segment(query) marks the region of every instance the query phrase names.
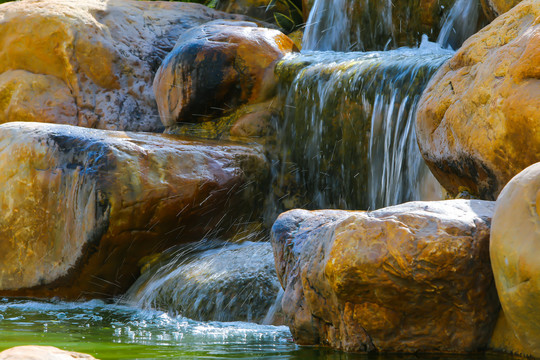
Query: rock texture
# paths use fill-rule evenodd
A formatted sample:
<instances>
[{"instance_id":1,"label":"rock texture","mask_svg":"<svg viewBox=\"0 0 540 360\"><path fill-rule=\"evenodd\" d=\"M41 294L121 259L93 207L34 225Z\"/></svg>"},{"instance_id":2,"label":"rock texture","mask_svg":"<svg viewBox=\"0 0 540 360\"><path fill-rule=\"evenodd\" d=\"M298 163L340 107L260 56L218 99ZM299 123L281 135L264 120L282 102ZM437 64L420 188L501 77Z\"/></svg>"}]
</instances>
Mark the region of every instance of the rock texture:
<instances>
[{"instance_id":1,"label":"rock texture","mask_svg":"<svg viewBox=\"0 0 540 360\"><path fill-rule=\"evenodd\" d=\"M156 75L154 82L154 90L162 122L168 127L180 122L204 122L220 116L244 104L252 104L266 101L275 95L277 82L274 76L274 66L278 59L296 48L291 39L276 30L256 27L256 24L247 22L227 22L219 21L200 26L187 32L179 38L174 50L166 57Z\"/></svg>"},{"instance_id":2,"label":"rock texture","mask_svg":"<svg viewBox=\"0 0 540 360\"><path fill-rule=\"evenodd\" d=\"M493 347L540 358L540 314L538 310L540 306L540 264L538 260L540 253L540 162L529 167L512 179L500 194L496 204L491 235L490 252L494 275L507 326L501 326L503 332L505 327L507 336L498 336L499 332L495 334ZM513 343L506 340L514 339Z\"/></svg>"},{"instance_id":3,"label":"rock texture","mask_svg":"<svg viewBox=\"0 0 540 360\"><path fill-rule=\"evenodd\" d=\"M256 209L260 202L254 187L264 182L267 175L266 160L259 148L225 143L190 141L167 135L106 131L62 125L31 123L8 123L0 126L0 208L0 296L57 296L70 299L81 297L106 297L124 292L138 276L138 261L144 256L162 251L175 244L199 240L211 230L215 232L221 227L227 228L234 222L248 221L240 215L246 213L245 208Z\"/></svg>"},{"instance_id":4,"label":"rock texture","mask_svg":"<svg viewBox=\"0 0 540 360\"><path fill-rule=\"evenodd\" d=\"M0 352L0 360L70 360L77 359L96 360L93 356L86 354L62 350L51 346L20 346L12 348Z\"/></svg>"},{"instance_id":5,"label":"rock texture","mask_svg":"<svg viewBox=\"0 0 540 360\"><path fill-rule=\"evenodd\" d=\"M424 92L417 113L416 127L419 146L428 165L441 184L452 194L465 190L484 199L495 199L506 183L524 168L540 160L540 68L538 64L540 53L540 1L526 0L498 18L487 27L469 39L453 58L440 68Z\"/></svg>"},{"instance_id":6,"label":"rock texture","mask_svg":"<svg viewBox=\"0 0 540 360\"><path fill-rule=\"evenodd\" d=\"M26 0L0 4L0 123L11 121L32 121L61 123L112 130L157 131L162 129L152 89L152 83L155 72L180 35L188 29L215 19L238 19L242 16L227 14L193 3L107 0Z\"/></svg>"},{"instance_id":7,"label":"rock texture","mask_svg":"<svg viewBox=\"0 0 540 360\"><path fill-rule=\"evenodd\" d=\"M489 19L492 20L499 16L508 11L523 0L481 0L481 2L484 12Z\"/></svg>"},{"instance_id":8,"label":"rock texture","mask_svg":"<svg viewBox=\"0 0 540 360\"><path fill-rule=\"evenodd\" d=\"M296 341L301 344L320 344L348 351L416 352L420 351L457 352L478 351L486 346L496 321L499 307L490 265L488 248L490 221L494 206L493 202L462 200L436 202L413 202L369 212L350 212L331 210L316 211L294 210L281 215L272 227L272 239L278 276L285 291L282 304L286 319Z\"/></svg>"}]
</instances>

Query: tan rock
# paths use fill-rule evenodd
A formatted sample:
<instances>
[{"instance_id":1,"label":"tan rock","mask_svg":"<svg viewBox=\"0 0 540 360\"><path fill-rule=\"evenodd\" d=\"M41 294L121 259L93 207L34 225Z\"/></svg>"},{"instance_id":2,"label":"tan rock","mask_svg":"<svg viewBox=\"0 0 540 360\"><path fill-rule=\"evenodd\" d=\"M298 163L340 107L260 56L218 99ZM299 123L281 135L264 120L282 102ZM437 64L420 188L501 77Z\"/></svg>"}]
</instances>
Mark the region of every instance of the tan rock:
<instances>
[{"instance_id":1,"label":"tan rock","mask_svg":"<svg viewBox=\"0 0 540 360\"><path fill-rule=\"evenodd\" d=\"M490 252L494 275L507 326L503 327L502 332L509 333L514 336L506 336L506 340L515 337L514 341L505 343L500 335L496 332L492 346L496 348L502 348L508 351L536 357L540 357L540 314L538 310L540 305L540 263L538 259L540 252L540 164L538 163L529 167L513 178L502 191L497 201L494 216L490 244Z\"/></svg>"},{"instance_id":2,"label":"tan rock","mask_svg":"<svg viewBox=\"0 0 540 360\"><path fill-rule=\"evenodd\" d=\"M234 222L249 221L246 209L257 209L261 201L254 189L266 179L268 165L259 147L210 142L190 141L169 135L105 131L62 125L31 123L8 123L0 126L0 242L0 296L57 296L70 299L112 296L124 292L138 276L138 262L143 257L163 250L175 244L199 240L211 230L227 229Z\"/></svg>"},{"instance_id":3,"label":"tan rock","mask_svg":"<svg viewBox=\"0 0 540 360\"><path fill-rule=\"evenodd\" d=\"M499 307L490 265L488 247L490 220L494 206L492 202L473 200L452 200L436 202L413 202L369 212L350 212L331 210L316 211L294 210L281 215L272 227L272 238L278 276L285 291L282 306L294 338L299 344L324 345L348 351L416 352L420 351L453 352L478 351L486 346L496 321Z\"/></svg>"},{"instance_id":4,"label":"tan rock","mask_svg":"<svg viewBox=\"0 0 540 360\"><path fill-rule=\"evenodd\" d=\"M165 2L106 0L26 0L0 4L0 123L11 121L38 121L67 123L80 126L116 130L155 131L162 129L152 89L153 77L163 58L173 47L175 41L185 30L217 18L233 19L241 17L212 10L198 4L175 2ZM14 88L13 71L24 71L19 84ZM43 90L48 87L53 90L48 93Z\"/></svg>"},{"instance_id":5,"label":"tan rock","mask_svg":"<svg viewBox=\"0 0 540 360\"><path fill-rule=\"evenodd\" d=\"M86 354L62 350L51 346L18 346L0 352L0 360L70 360L77 359L96 360L93 356Z\"/></svg>"},{"instance_id":6,"label":"tan rock","mask_svg":"<svg viewBox=\"0 0 540 360\"><path fill-rule=\"evenodd\" d=\"M266 101L275 95L277 81L274 75L274 67L276 62L287 53L295 50L295 45L287 36L276 30L256 27L256 24L247 22L229 22L217 21L192 29L180 37L173 51L166 57L156 75L154 82L154 90L162 122L167 126L171 126L178 122L204 122L220 116L244 104L252 104Z\"/></svg>"},{"instance_id":7,"label":"tan rock","mask_svg":"<svg viewBox=\"0 0 540 360\"><path fill-rule=\"evenodd\" d=\"M418 142L424 158L439 181L450 193L455 194L464 189L475 195L485 199L495 199L506 183L524 168L540 160L540 81L540 69L538 62L540 51L540 1L527 0L518 5L468 40L452 59L442 66L428 85L419 103L416 125Z\"/></svg>"},{"instance_id":8,"label":"tan rock","mask_svg":"<svg viewBox=\"0 0 540 360\"><path fill-rule=\"evenodd\" d=\"M504 13L508 11L523 0L481 0L481 2L484 12L489 19L492 20Z\"/></svg>"}]
</instances>

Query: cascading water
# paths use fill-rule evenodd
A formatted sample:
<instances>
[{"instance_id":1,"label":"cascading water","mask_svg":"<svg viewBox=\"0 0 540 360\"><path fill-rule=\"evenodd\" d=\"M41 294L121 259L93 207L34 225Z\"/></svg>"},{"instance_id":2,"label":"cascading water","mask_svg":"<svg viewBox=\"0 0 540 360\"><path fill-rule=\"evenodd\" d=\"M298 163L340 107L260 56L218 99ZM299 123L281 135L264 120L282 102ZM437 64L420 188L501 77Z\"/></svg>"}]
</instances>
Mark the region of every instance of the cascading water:
<instances>
[{"instance_id":1,"label":"cascading water","mask_svg":"<svg viewBox=\"0 0 540 360\"><path fill-rule=\"evenodd\" d=\"M446 48L458 49L466 39L473 35L476 31L480 13L480 8L481 6L478 0L457 0L445 19L437 40L437 42L441 47Z\"/></svg>"},{"instance_id":2,"label":"cascading water","mask_svg":"<svg viewBox=\"0 0 540 360\"><path fill-rule=\"evenodd\" d=\"M409 201L429 198L424 191L431 175L426 167L417 147L414 129L414 116L420 95L433 73L452 54L433 44L427 44L418 49L401 49L384 52L354 53L312 52L290 56L278 65L277 72L280 76L286 100L280 145L283 162L278 186L286 194L300 198L296 205L311 208L373 209Z\"/></svg>"},{"instance_id":3,"label":"cascading water","mask_svg":"<svg viewBox=\"0 0 540 360\"><path fill-rule=\"evenodd\" d=\"M174 248L161 255L160 259L147 270L143 274L125 295L124 301L142 308L162 309L174 315L178 314L199 321L240 321L263 322L274 303L280 288L276 273L271 245L267 242L245 242L241 244L225 243L218 241L202 241L202 242ZM270 323L274 323L271 315L266 320ZM272 309L274 314L280 312Z\"/></svg>"}]
</instances>

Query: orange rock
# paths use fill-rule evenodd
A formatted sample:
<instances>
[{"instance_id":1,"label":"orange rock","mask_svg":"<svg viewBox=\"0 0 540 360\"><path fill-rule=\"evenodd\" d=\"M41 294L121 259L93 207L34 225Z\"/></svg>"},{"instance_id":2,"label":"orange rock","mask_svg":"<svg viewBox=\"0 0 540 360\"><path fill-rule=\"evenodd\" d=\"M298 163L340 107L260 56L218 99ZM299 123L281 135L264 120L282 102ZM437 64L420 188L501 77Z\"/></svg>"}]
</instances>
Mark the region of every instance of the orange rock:
<instances>
[{"instance_id":1,"label":"orange rock","mask_svg":"<svg viewBox=\"0 0 540 360\"><path fill-rule=\"evenodd\" d=\"M484 12L489 19L493 20L497 17L508 11L523 0L481 0L481 2Z\"/></svg>"},{"instance_id":2,"label":"orange rock","mask_svg":"<svg viewBox=\"0 0 540 360\"><path fill-rule=\"evenodd\" d=\"M540 263L537 259L540 255L540 163L536 163L515 176L505 187L497 200L493 221L490 243L490 253L493 270L499 296L504 313L504 317L494 334L491 346L497 349L529 356L540 357L540 271Z\"/></svg>"},{"instance_id":3,"label":"orange rock","mask_svg":"<svg viewBox=\"0 0 540 360\"><path fill-rule=\"evenodd\" d=\"M68 299L106 297L122 293L135 281L139 271L138 263L141 258L164 250L176 244L199 240L210 231L218 231L241 219L248 220L245 209L260 206L260 200L252 185L264 183L267 173L266 159L258 147L206 141L188 141L179 137L157 134L104 131L63 125L32 123L8 123L0 126L0 235L0 296L15 296L60 297Z\"/></svg>"},{"instance_id":4,"label":"orange rock","mask_svg":"<svg viewBox=\"0 0 540 360\"><path fill-rule=\"evenodd\" d=\"M220 116L244 104L252 104L266 101L274 95L276 90L276 80L273 72L275 63L287 53L296 49L295 45L287 36L276 30L256 27L256 24L247 22L218 22L209 23L189 31L180 37L173 51L166 57L156 75L154 82L154 90L162 122L167 126L171 126L178 122L204 122Z\"/></svg>"},{"instance_id":5,"label":"orange rock","mask_svg":"<svg viewBox=\"0 0 540 360\"><path fill-rule=\"evenodd\" d=\"M280 215L272 229L272 239L278 276L285 291L282 304L286 319L295 340L300 344L329 346L347 351L420 352L460 352L477 351L485 348L497 319L499 307L489 260L489 229L494 203L475 200L452 200L435 202L413 202L369 212L351 212L331 210L312 211L294 210Z\"/></svg>"},{"instance_id":6,"label":"orange rock","mask_svg":"<svg viewBox=\"0 0 540 360\"><path fill-rule=\"evenodd\" d=\"M416 125L418 142L424 158L439 181L450 193L455 194L464 189L481 198L493 200L512 177L528 166L540 160L540 84L537 80L540 75L538 61L540 54L540 1L528 0L518 5L468 40L452 59L442 66L428 85L419 103Z\"/></svg>"},{"instance_id":7,"label":"orange rock","mask_svg":"<svg viewBox=\"0 0 540 360\"><path fill-rule=\"evenodd\" d=\"M215 11L198 4L175 2L161 2L118 0L27 0L10 2L0 5L0 123L11 121L35 121L67 123L80 126L113 130L150 131L160 131L164 128L160 121L152 89L152 83L155 72L180 35L187 29L217 18L240 19L244 17ZM17 86L13 87L13 71L20 75ZM43 91L49 86L50 92Z\"/></svg>"}]
</instances>

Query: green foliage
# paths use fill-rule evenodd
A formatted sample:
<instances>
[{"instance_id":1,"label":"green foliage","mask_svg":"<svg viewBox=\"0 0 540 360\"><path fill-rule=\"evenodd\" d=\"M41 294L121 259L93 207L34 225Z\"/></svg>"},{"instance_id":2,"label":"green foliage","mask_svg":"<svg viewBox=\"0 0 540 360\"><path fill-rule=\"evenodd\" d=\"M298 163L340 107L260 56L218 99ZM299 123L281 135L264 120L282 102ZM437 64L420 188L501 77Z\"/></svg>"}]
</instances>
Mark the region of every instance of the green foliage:
<instances>
[{"instance_id":1,"label":"green foliage","mask_svg":"<svg viewBox=\"0 0 540 360\"><path fill-rule=\"evenodd\" d=\"M0 4L10 2L15 0L0 0Z\"/></svg>"},{"instance_id":2,"label":"green foliage","mask_svg":"<svg viewBox=\"0 0 540 360\"><path fill-rule=\"evenodd\" d=\"M286 9L285 13L276 11L274 14L274 17L276 24L286 31L289 32L295 31L303 25L302 2L301 0L270 0L267 6L267 11L277 8L282 9Z\"/></svg>"}]
</instances>

